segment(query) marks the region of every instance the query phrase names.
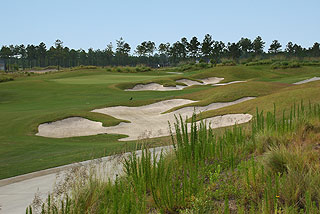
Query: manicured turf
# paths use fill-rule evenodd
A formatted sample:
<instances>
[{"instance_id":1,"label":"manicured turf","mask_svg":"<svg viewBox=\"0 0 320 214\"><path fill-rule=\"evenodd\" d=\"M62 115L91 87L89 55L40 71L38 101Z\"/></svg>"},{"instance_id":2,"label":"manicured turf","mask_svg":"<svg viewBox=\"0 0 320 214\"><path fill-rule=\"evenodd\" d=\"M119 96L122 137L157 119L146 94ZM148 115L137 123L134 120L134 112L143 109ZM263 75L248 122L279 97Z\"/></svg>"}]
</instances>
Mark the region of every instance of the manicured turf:
<instances>
[{"instance_id":1,"label":"manicured turf","mask_svg":"<svg viewBox=\"0 0 320 214\"><path fill-rule=\"evenodd\" d=\"M165 99L180 98L199 100L202 106L214 102L221 102L230 101L247 96L256 96L261 97L254 100L208 113L207 116L230 112L253 112L256 106L261 107L272 108L272 102L280 102L282 106L291 105L293 97L298 101L303 98L320 101L319 88L319 82L298 86L287 84L320 75L320 67L304 67L296 69L273 70L268 66L233 66L231 67L219 67L203 70L188 72L182 75L168 74L165 70L131 74L127 73L109 73L102 69L71 71L17 78L13 81L0 83L0 179L69 163L88 159L122 151L136 149L136 142L118 142L119 135L102 135L61 139L53 139L35 136L39 124L72 116L81 116L93 120L103 122L105 126L119 124L120 120L108 116L89 112L93 109L100 107L122 105L135 106L142 105ZM131 92L123 91L122 88L142 82L159 82L170 85L176 83L172 80L183 78L194 78L199 79L212 76L225 77L224 82L239 80L249 80L248 82L231 85L215 87L209 86L195 86L179 91L166 91L162 92L152 91Z\"/></svg>"}]
</instances>

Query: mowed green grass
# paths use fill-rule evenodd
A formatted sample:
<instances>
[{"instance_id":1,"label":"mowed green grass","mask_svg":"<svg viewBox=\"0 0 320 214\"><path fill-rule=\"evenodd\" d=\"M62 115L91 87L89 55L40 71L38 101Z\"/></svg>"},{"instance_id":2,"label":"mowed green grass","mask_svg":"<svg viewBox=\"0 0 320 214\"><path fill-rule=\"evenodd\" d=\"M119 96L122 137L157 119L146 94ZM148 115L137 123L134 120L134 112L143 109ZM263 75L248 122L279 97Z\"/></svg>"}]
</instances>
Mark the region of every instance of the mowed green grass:
<instances>
[{"instance_id":1,"label":"mowed green grass","mask_svg":"<svg viewBox=\"0 0 320 214\"><path fill-rule=\"evenodd\" d=\"M71 71L17 78L16 81L0 83L0 179L48 168L116 153L135 149L137 142L119 142L118 139L123 136L105 134L101 135L60 139L47 138L35 136L39 124L72 116L80 116L97 121L101 121L105 125L115 125L122 121L106 115L89 112L100 107L121 105L136 106L167 99L180 98L186 98L200 101L202 105L212 102L218 102L231 101L246 96L259 96L258 101L265 99L264 102L250 101L237 105L237 111L250 112L254 105L265 105L265 102L273 103L273 98L277 102L287 103L282 100L287 100L286 91L292 93L298 88L312 100L318 100L319 95L314 93L318 86L316 82L309 87L303 86L291 86L289 83L316 76L320 76L320 67L304 67L297 69L273 70L266 66L233 66L231 67L218 67L204 70L188 72L182 75L168 74L164 71L154 71L146 73L109 73L102 69L77 71ZM225 77L225 82L237 80L250 80L246 83L218 87L206 86L195 86L179 91L168 91L160 92L154 91L130 92L121 90L119 86L125 84L133 85L142 82L159 82L172 84L173 80L186 77L200 79L212 76ZM229 107L212 112L208 116L213 115ZM298 99L306 97L301 95Z\"/></svg>"},{"instance_id":2,"label":"mowed green grass","mask_svg":"<svg viewBox=\"0 0 320 214\"><path fill-rule=\"evenodd\" d=\"M106 74L102 74L98 75L93 75L76 77L62 78L55 79L51 80L59 83L70 84L114 84L128 82L143 81L148 80L155 79L156 76L150 75L136 75L124 74L120 75L110 74L104 75ZM167 75L163 75L164 78Z\"/></svg>"}]
</instances>

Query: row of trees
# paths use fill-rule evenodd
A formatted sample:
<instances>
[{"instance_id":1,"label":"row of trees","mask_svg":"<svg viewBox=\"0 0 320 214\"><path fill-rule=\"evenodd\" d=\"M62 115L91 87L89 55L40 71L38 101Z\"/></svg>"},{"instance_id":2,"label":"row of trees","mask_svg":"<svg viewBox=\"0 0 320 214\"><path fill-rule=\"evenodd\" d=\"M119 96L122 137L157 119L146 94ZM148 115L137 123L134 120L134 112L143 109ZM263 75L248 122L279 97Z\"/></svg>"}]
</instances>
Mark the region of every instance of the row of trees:
<instances>
[{"instance_id":1,"label":"row of trees","mask_svg":"<svg viewBox=\"0 0 320 214\"><path fill-rule=\"evenodd\" d=\"M220 62L223 57L232 60L237 60L241 58L250 58L260 56L265 57L271 55L276 55L281 54L290 57L320 57L320 48L317 42L311 47L305 48L300 45L288 42L283 50L278 40L273 40L267 52L264 51L265 47L265 43L260 36L256 37L252 42L249 38L241 38L238 42L228 43L213 40L212 35L206 34L203 40L199 41L197 37L192 37L190 41L184 37L180 40L172 44L166 43L162 43L157 47L155 43L151 41L145 41L138 45L131 55L131 46L122 39L116 40L115 50L112 43L109 43L103 51L99 49L95 50L91 48L86 51L82 49L76 50L63 46L62 40L56 40L53 46L49 48L42 42L38 45L18 45L2 46L0 53L0 58L5 60L10 64L16 64L22 68L54 66L72 67L82 65L110 66L117 65L130 65L145 64L151 66L175 64L182 61L193 60L199 60L212 61L216 63Z\"/></svg>"}]
</instances>

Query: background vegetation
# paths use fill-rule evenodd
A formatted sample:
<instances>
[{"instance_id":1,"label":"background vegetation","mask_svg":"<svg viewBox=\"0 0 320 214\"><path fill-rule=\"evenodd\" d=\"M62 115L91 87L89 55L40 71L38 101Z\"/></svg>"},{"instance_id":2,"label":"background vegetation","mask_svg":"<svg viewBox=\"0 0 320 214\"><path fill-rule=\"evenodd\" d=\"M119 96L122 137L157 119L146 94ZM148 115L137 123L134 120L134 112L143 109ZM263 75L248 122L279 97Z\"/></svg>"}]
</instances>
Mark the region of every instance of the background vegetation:
<instances>
[{"instance_id":1,"label":"background vegetation","mask_svg":"<svg viewBox=\"0 0 320 214\"><path fill-rule=\"evenodd\" d=\"M63 46L62 40L56 40L53 46L48 49L42 41L39 45L27 44L3 46L0 51L0 58L6 61L8 71L15 71L21 69L30 69L34 67L39 67L44 68L50 66L58 66L55 68L66 67L73 67L82 65L87 66L124 66L128 65L133 66L143 64L152 67L175 65L180 63L200 61L209 62L213 64L233 65L239 62L250 64L262 59L274 58L278 58L294 60L300 60L304 59L312 63L316 58L320 57L320 47L318 41L311 47L305 48L298 44L294 44L290 42L282 49L282 45L275 39L265 53L265 43L259 35L252 41L248 38L242 38L237 42L229 42L225 44L221 41L216 41L208 33L201 42L197 37L193 37L189 40L184 37L180 40L172 44L166 43L162 43L157 46L153 41L143 41L133 52L130 45L121 38L116 41L115 48L111 42L102 50L98 49L94 50L91 48L86 51L82 49L76 50Z\"/></svg>"}]
</instances>

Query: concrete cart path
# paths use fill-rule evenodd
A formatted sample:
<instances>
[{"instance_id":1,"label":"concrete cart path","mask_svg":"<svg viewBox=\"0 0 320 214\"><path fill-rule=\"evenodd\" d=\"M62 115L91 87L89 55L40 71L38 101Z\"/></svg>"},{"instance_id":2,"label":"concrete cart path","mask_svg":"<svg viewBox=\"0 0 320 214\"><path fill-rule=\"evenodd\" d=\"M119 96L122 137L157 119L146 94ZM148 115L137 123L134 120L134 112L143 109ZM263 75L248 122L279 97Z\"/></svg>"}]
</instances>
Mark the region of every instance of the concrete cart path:
<instances>
[{"instance_id":1,"label":"concrete cart path","mask_svg":"<svg viewBox=\"0 0 320 214\"><path fill-rule=\"evenodd\" d=\"M27 174L6 179L0 180L0 214L24 214L27 208L32 202L36 193L44 201L47 197L48 193L54 191L54 185L60 182L68 171L74 167L81 167L92 168L92 165L101 178L106 178L114 179L117 175L122 173L122 159L131 153L124 153L126 154L109 156L94 160L71 164L63 166ZM162 151L167 152L173 147L169 146L164 147L158 147L150 150L154 150L156 155L159 155ZM141 150L136 152L138 156L141 155Z\"/></svg>"}]
</instances>

